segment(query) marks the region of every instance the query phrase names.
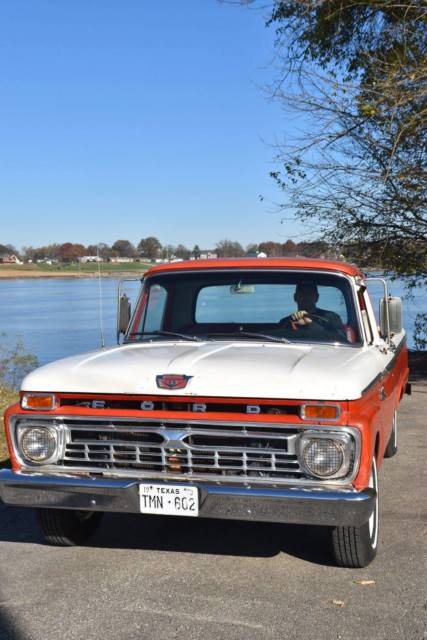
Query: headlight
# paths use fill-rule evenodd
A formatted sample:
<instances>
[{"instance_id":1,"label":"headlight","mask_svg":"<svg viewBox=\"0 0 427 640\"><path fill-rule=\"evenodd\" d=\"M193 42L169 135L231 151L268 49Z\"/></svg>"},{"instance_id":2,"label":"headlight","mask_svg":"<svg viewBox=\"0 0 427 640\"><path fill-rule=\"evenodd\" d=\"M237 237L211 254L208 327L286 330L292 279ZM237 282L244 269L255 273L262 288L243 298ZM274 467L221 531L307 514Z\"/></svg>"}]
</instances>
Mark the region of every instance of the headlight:
<instances>
[{"instance_id":1,"label":"headlight","mask_svg":"<svg viewBox=\"0 0 427 640\"><path fill-rule=\"evenodd\" d=\"M301 464L307 475L314 477L328 479L342 477L348 474L354 448L354 444L348 434L340 434L334 435L315 433L312 432L303 434L300 439L299 454Z\"/></svg>"},{"instance_id":2,"label":"headlight","mask_svg":"<svg viewBox=\"0 0 427 640\"><path fill-rule=\"evenodd\" d=\"M45 463L49 461L53 461L56 457L58 446L58 433L56 429L46 426L31 426L19 429L18 442L20 452L23 457L33 463Z\"/></svg>"}]
</instances>

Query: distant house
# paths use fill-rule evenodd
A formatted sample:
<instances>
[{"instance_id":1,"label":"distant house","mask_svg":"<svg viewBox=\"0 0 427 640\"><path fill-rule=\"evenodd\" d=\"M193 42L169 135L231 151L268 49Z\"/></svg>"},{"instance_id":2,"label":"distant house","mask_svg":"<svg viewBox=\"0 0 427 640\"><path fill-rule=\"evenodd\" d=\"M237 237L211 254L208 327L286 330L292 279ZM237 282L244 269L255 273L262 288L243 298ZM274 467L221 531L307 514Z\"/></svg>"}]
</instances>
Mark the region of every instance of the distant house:
<instances>
[{"instance_id":1,"label":"distant house","mask_svg":"<svg viewBox=\"0 0 427 640\"><path fill-rule=\"evenodd\" d=\"M7 264L23 264L23 263L16 255L4 254L0 256L0 263Z\"/></svg>"},{"instance_id":2,"label":"distant house","mask_svg":"<svg viewBox=\"0 0 427 640\"><path fill-rule=\"evenodd\" d=\"M202 249L201 248L199 258L196 258L193 256L190 257L191 260L198 259L214 259L218 258L218 255L214 250Z\"/></svg>"},{"instance_id":3,"label":"distant house","mask_svg":"<svg viewBox=\"0 0 427 640\"><path fill-rule=\"evenodd\" d=\"M54 258L40 258L42 259L37 259L36 262L38 264L46 264L50 265L59 263L59 260Z\"/></svg>"},{"instance_id":4,"label":"distant house","mask_svg":"<svg viewBox=\"0 0 427 640\"><path fill-rule=\"evenodd\" d=\"M93 263L102 262L102 258L98 256L92 256L86 256L78 257L78 262L83 263Z\"/></svg>"},{"instance_id":5,"label":"distant house","mask_svg":"<svg viewBox=\"0 0 427 640\"><path fill-rule=\"evenodd\" d=\"M129 257L112 257L108 260L112 263L131 263L137 261L133 258Z\"/></svg>"}]
</instances>

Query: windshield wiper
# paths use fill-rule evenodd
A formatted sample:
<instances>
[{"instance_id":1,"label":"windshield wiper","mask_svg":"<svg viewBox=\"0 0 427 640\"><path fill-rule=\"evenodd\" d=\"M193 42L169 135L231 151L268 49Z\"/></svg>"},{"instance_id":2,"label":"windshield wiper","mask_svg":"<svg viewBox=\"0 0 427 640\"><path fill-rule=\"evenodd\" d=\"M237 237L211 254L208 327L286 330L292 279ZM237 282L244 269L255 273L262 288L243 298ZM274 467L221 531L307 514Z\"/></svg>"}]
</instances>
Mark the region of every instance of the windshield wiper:
<instances>
[{"instance_id":1,"label":"windshield wiper","mask_svg":"<svg viewBox=\"0 0 427 640\"><path fill-rule=\"evenodd\" d=\"M283 337L268 335L260 333L252 332L243 331L230 332L226 332L208 333L207 336L219 336L228 337L226 336L235 337L242 336L252 338L260 339L273 342L285 343L286 344L291 344L291 341Z\"/></svg>"},{"instance_id":2,"label":"windshield wiper","mask_svg":"<svg viewBox=\"0 0 427 640\"><path fill-rule=\"evenodd\" d=\"M201 342L205 340L197 336L175 332L166 331L160 330L154 331L133 332L129 334L129 338L136 336L143 336L147 335L156 336L166 336L177 337L185 340Z\"/></svg>"}]
</instances>

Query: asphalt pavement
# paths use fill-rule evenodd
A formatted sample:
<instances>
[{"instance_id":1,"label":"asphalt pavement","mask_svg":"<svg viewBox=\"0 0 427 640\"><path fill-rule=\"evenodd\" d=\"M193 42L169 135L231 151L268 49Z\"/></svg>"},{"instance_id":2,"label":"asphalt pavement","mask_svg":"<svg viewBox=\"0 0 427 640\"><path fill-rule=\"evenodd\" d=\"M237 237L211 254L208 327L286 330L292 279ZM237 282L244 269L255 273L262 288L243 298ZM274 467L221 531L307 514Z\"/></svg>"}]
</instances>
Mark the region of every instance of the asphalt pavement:
<instances>
[{"instance_id":1,"label":"asphalt pavement","mask_svg":"<svg viewBox=\"0 0 427 640\"><path fill-rule=\"evenodd\" d=\"M108 514L90 544L77 548L56 548L45 545L31 510L0 506L0 640L101 640L235 639L364 640L420 640L427 637L425 593L427 558L425 535L426 480L425 476L427 381L419 380L413 390L413 395L404 399L399 414L399 450L395 457L384 462L380 478L380 545L377 559L368 567L359 571L334 567L328 555L325 530L321 528L130 515Z\"/></svg>"}]
</instances>

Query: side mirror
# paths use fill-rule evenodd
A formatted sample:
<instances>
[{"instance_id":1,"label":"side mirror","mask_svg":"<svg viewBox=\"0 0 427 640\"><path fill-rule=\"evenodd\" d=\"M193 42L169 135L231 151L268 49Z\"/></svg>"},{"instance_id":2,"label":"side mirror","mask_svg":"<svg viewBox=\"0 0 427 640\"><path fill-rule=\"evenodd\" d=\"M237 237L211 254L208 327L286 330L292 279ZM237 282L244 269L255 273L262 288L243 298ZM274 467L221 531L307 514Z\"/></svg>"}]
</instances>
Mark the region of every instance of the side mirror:
<instances>
[{"instance_id":1,"label":"side mirror","mask_svg":"<svg viewBox=\"0 0 427 640\"><path fill-rule=\"evenodd\" d=\"M117 328L117 338L119 339L120 334L124 334L128 328L131 316L131 305L129 297L124 293L120 296L118 305Z\"/></svg>"},{"instance_id":2,"label":"side mirror","mask_svg":"<svg viewBox=\"0 0 427 640\"><path fill-rule=\"evenodd\" d=\"M390 338L392 334L400 333L402 330L402 303L401 298L389 296L387 299L383 298L380 302L380 330L382 336Z\"/></svg>"}]
</instances>

